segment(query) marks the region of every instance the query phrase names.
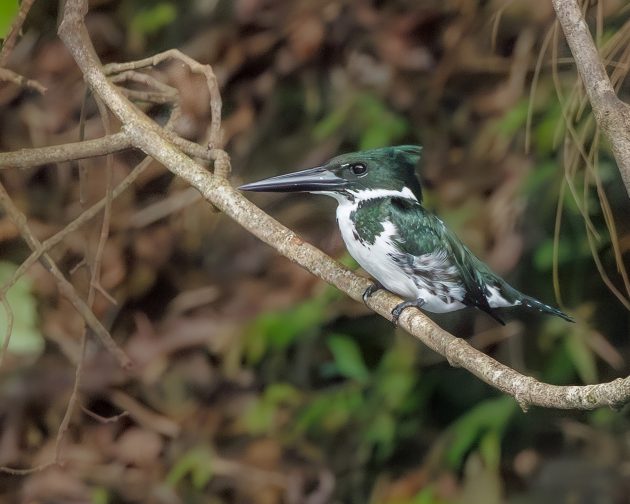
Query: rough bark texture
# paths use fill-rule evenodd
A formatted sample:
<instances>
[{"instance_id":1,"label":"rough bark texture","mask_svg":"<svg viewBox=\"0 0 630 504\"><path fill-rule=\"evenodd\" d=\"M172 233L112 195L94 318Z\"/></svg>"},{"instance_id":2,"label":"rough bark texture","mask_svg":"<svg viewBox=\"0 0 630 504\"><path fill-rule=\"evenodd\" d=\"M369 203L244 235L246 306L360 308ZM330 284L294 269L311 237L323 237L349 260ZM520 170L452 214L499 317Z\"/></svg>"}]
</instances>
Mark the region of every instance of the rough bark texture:
<instances>
[{"instance_id":1,"label":"rough bark texture","mask_svg":"<svg viewBox=\"0 0 630 504\"><path fill-rule=\"evenodd\" d=\"M555 11L568 43L591 104L596 121L609 140L628 195L630 196L630 107L618 98L604 67L577 0L552 0Z\"/></svg>"}]
</instances>

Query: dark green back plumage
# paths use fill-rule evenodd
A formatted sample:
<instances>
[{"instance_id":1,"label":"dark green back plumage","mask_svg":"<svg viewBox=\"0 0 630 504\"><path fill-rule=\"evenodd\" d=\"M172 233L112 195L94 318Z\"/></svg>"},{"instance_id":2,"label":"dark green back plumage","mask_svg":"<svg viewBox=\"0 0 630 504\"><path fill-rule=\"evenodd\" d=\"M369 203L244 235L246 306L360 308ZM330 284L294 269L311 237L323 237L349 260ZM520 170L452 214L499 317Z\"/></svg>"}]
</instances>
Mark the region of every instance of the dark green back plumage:
<instances>
[{"instance_id":1,"label":"dark green back plumage","mask_svg":"<svg viewBox=\"0 0 630 504\"><path fill-rule=\"evenodd\" d=\"M477 307L504 325L504 322L489 304L488 299L493 288L507 303L516 304L560 317L573 323L572 318L560 311L518 291L511 286L474 255L443 223L440 219L423 208L421 204L412 200L401 198L383 198L364 202L357 211L356 221L360 223L365 222L361 238L373 243L375 237L383 231L383 222L388 221L394 225L398 234L393 240L400 255L397 259L401 266L409 268L411 274L426 277L429 282L459 284L465 293L460 301L465 305ZM414 270L417 259L427 254L434 254L444 257L443 268Z\"/></svg>"},{"instance_id":2,"label":"dark green back plumage","mask_svg":"<svg viewBox=\"0 0 630 504\"><path fill-rule=\"evenodd\" d=\"M488 303L489 287L496 287L507 300L514 300L518 292L493 272L468 249L443 223L439 218L424 209L421 205L409 200L392 199L390 204L385 203L385 207L389 209L389 218L399 231L400 239L397 244L400 251L404 254L417 257L425 254L438 253L442 252L447 258L454 271L452 281L460 283L464 288L466 294L462 300L463 304L476 307L486 312L503 324L504 323L492 310Z\"/></svg>"}]
</instances>

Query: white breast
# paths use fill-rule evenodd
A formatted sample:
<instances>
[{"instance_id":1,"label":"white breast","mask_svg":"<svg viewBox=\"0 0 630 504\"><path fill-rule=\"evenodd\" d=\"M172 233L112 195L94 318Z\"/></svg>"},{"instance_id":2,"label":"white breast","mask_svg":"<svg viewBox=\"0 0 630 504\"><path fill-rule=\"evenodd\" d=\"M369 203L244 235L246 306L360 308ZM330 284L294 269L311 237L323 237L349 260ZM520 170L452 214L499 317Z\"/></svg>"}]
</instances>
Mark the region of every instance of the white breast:
<instances>
[{"instance_id":1,"label":"white breast","mask_svg":"<svg viewBox=\"0 0 630 504\"><path fill-rule=\"evenodd\" d=\"M424 299L426 303L423 308L429 311L439 313L457 310L465 306L455 299L445 300L430 293L428 288L421 278L414 278L407 274L392 258L389 253L396 249L391 239L397 235L397 231L394 225L388 221L383 222L384 230L376 238L373 244L360 241L355 236L353 223L350 219L350 215L356 208L356 203L341 200L337 210L337 219L342 236L349 253L370 275L376 279L388 290L406 299Z\"/></svg>"},{"instance_id":2,"label":"white breast","mask_svg":"<svg viewBox=\"0 0 630 504\"><path fill-rule=\"evenodd\" d=\"M380 282L389 290L409 299L415 299L417 295L417 288L413 280L400 269L388 254L393 248L391 237L396 234L395 228L391 222L384 222L384 231L376 237L375 242L371 244L357 240L353 232L354 225L350 220L350 213L356 209L355 205L348 203L339 205L337 211L337 218L343 239L350 254L367 272Z\"/></svg>"}]
</instances>

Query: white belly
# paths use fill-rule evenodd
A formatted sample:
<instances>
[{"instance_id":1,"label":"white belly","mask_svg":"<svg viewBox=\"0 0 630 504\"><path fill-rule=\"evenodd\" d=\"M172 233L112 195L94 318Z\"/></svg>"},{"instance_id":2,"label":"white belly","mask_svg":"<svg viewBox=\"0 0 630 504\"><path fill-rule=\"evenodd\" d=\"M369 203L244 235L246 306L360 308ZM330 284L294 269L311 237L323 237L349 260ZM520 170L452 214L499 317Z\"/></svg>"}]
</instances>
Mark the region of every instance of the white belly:
<instances>
[{"instance_id":1,"label":"white belly","mask_svg":"<svg viewBox=\"0 0 630 504\"><path fill-rule=\"evenodd\" d=\"M373 245L356 239L353 232L353 226L350 220L350 213L354 210L354 206L350 204L340 204L337 210L337 218L342 236L349 253L371 276L377 280L388 290L406 299L412 300L422 298L425 302L423 309L438 313L454 311L465 307L462 303L454 299L446 301L442 298L431 294L428 288L424 287L421 279L409 276L388 254L394 246L390 239L397 231L391 222L384 222L384 231L375 240Z\"/></svg>"}]
</instances>

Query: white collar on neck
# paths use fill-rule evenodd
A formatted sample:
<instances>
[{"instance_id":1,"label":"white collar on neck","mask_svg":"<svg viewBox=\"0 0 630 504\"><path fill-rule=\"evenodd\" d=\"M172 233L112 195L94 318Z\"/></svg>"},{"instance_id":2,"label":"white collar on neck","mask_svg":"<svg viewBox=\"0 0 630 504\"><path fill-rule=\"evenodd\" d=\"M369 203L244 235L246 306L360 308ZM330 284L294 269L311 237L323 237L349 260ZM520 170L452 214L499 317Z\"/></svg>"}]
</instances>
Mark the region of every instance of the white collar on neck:
<instances>
[{"instance_id":1,"label":"white collar on neck","mask_svg":"<svg viewBox=\"0 0 630 504\"><path fill-rule=\"evenodd\" d=\"M377 189L353 190L348 190L347 192L352 195L353 199L350 199L342 193L334 192L328 192L318 191L313 194L321 194L333 197L337 200L339 204L350 204L355 205L361 202L374 199L390 197L401 198L410 200L417 203L418 201L415 195L408 187L404 187L401 191L389 189Z\"/></svg>"}]
</instances>

